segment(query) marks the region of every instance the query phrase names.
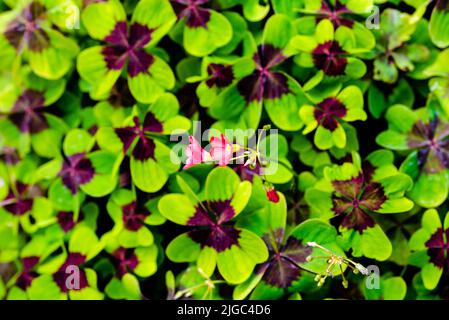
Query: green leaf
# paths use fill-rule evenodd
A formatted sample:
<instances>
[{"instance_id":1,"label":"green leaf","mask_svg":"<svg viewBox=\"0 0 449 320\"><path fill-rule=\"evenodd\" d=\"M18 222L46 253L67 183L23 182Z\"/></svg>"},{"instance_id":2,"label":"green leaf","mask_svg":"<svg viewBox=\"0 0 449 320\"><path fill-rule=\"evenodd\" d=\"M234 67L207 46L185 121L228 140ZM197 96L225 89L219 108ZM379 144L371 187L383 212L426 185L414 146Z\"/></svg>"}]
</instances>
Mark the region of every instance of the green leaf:
<instances>
[{"instance_id":1,"label":"green leaf","mask_svg":"<svg viewBox=\"0 0 449 320\"><path fill-rule=\"evenodd\" d=\"M248 215L240 217L237 226L243 228L253 232L257 235L261 237L266 235L273 234L280 230L285 230L286 225L287 211L287 206L285 196L279 192L279 202L275 203L267 201L262 208L256 211L252 212Z\"/></svg>"},{"instance_id":2,"label":"green leaf","mask_svg":"<svg viewBox=\"0 0 449 320\"><path fill-rule=\"evenodd\" d=\"M180 194L168 194L161 198L158 204L158 208L163 216L169 220L181 225L187 225L188 220L193 217L195 213L195 209L194 204L186 195Z\"/></svg>"},{"instance_id":3,"label":"green leaf","mask_svg":"<svg viewBox=\"0 0 449 320\"><path fill-rule=\"evenodd\" d=\"M96 256L96 254L100 252L102 248L95 233L91 229L84 227L78 226L73 232L70 239L69 244L69 251L79 253L86 255L88 260Z\"/></svg>"},{"instance_id":4,"label":"green leaf","mask_svg":"<svg viewBox=\"0 0 449 320\"><path fill-rule=\"evenodd\" d=\"M441 277L443 272L443 270L439 268L432 264L426 264L422 269L421 273L424 285L428 290L432 290L436 288Z\"/></svg>"},{"instance_id":5,"label":"green leaf","mask_svg":"<svg viewBox=\"0 0 449 320\"><path fill-rule=\"evenodd\" d=\"M433 43L440 48L445 48L449 46L449 9L445 1L438 1L436 6L431 16L430 20L429 29L429 33ZM446 7L439 7L440 3L443 6L445 5Z\"/></svg>"},{"instance_id":6,"label":"green leaf","mask_svg":"<svg viewBox=\"0 0 449 320\"><path fill-rule=\"evenodd\" d=\"M92 147L94 143L94 139L87 131L80 129L71 129L66 135L64 139L63 146L64 154L68 156L73 155L79 153L85 153L89 151Z\"/></svg>"},{"instance_id":7,"label":"green leaf","mask_svg":"<svg viewBox=\"0 0 449 320\"><path fill-rule=\"evenodd\" d=\"M437 207L443 203L447 199L449 190L449 177L447 172L445 171L435 174L421 174L415 182L412 190L407 195L419 205L425 208L432 208Z\"/></svg>"},{"instance_id":8,"label":"green leaf","mask_svg":"<svg viewBox=\"0 0 449 320\"><path fill-rule=\"evenodd\" d=\"M126 21L126 14L120 1L114 0L109 0L104 2L95 2L90 4L83 10L81 18L84 26L91 37L95 39L102 40L108 36L113 30L117 22L122 21Z\"/></svg>"},{"instance_id":9,"label":"green leaf","mask_svg":"<svg viewBox=\"0 0 449 320\"><path fill-rule=\"evenodd\" d=\"M197 260L200 254L201 250L201 245L195 242L189 237L187 233L185 233L180 235L174 239L170 242L166 249L166 253L169 259L175 262L192 262Z\"/></svg>"},{"instance_id":10,"label":"green leaf","mask_svg":"<svg viewBox=\"0 0 449 320\"><path fill-rule=\"evenodd\" d=\"M154 238L150 230L149 230L143 225L138 231L134 231L123 229L118 236L118 240L119 244L125 248L133 248L143 246L150 246L154 243Z\"/></svg>"},{"instance_id":11,"label":"green leaf","mask_svg":"<svg viewBox=\"0 0 449 320\"><path fill-rule=\"evenodd\" d=\"M169 90L173 88L175 84L175 77L169 65L162 59L155 55L151 55L154 59L147 72L143 72L133 77L128 76L128 82L129 88L133 96L139 101L143 103L153 103L165 90Z\"/></svg>"},{"instance_id":12,"label":"green leaf","mask_svg":"<svg viewBox=\"0 0 449 320\"><path fill-rule=\"evenodd\" d=\"M255 273L250 276L246 281L236 286L233 292L233 299L238 300L244 300L254 289L259 283L262 278L264 274L265 273Z\"/></svg>"},{"instance_id":13,"label":"green leaf","mask_svg":"<svg viewBox=\"0 0 449 320\"><path fill-rule=\"evenodd\" d=\"M139 261L139 263L134 271L138 276L143 277L148 277L152 275L156 272L157 268L157 263L158 249L156 245L154 245L147 247L142 247L135 249L135 253Z\"/></svg>"},{"instance_id":14,"label":"green leaf","mask_svg":"<svg viewBox=\"0 0 449 320\"><path fill-rule=\"evenodd\" d=\"M37 75L43 78L53 80L61 78L65 74L67 73L72 66L72 60L77 54L79 50L78 46L74 40L67 38L56 30L46 30L50 40L50 46L40 51L28 51L28 59L31 67Z\"/></svg>"},{"instance_id":15,"label":"green leaf","mask_svg":"<svg viewBox=\"0 0 449 320\"><path fill-rule=\"evenodd\" d=\"M147 26L150 30L154 30L151 34L151 39L147 46L148 47L154 46L164 35L168 33L176 21L176 16L169 1L167 0L142 0L137 3L134 9L132 17L132 22L137 22Z\"/></svg>"},{"instance_id":16,"label":"green leaf","mask_svg":"<svg viewBox=\"0 0 449 320\"><path fill-rule=\"evenodd\" d=\"M268 19L265 25L263 33L263 43L272 45L273 47L282 49L286 47L290 40L294 35L294 28L290 20L286 15L280 14L275 14Z\"/></svg>"},{"instance_id":17,"label":"green leaf","mask_svg":"<svg viewBox=\"0 0 449 320\"><path fill-rule=\"evenodd\" d=\"M210 19L207 23L205 28L201 27L192 27L184 26L184 37L183 41L184 47L189 54L196 56L205 56L211 53L217 49L224 46L230 42L232 38L233 32L232 26L225 16L213 10L209 10L210 14Z\"/></svg>"},{"instance_id":18,"label":"green leaf","mask_svg":"<svg viewBox=\"0 0 449 320\"><path fill-rule=\"evenodd\" d=\"M208 247L204 247L201 251L197 260L197 265L198 269L202 271L206 276L211 277L215 269L217 261L217 253L214 248Z\"/></svg>"},{"instance_id":19,"label":"green leaf","mask_svg":"<svg viewBox=\"0 0 449 320\"><path fill-rule=\"evenodd\" d=\"M44 274L46 275L41 275L33 280L30 286L27 291L29 299L34 300L63 300L67 299L63 293L61 293L59 288L53 280L52 275L48 274Z\"/></svg>"},{"instance_id":20,"label":"green leaf","mask_svg":"<svg viewBox=\"0 0 449 320\"><path fill-rule=\"evenodd\" d=\"M90 160L95 170L95 174L92 180L85 184L81 185L81 189L87 194L93 197L101 197L106 195L110 193L115 189L117 182L117 177L113 173L113 169L116 158L115 154L105 151L96 151L86 156Z\"/></svg>"},{"instance_id":21,"label":"green leaf","mask_svg":"<svg viewBox=\"0 0 449 320\"><path fill-rule=\"evenodd\" d=\"M264 262L268 257L268 251L263 240L253 233L249 231L242 229L239 235L239 246L233 245L228 249L222 252L218 253L217 262L218 269L220 273L226 281L232 284L236 284L244 282L250 275L256 264Z\"/></svg>"},{"instance_id":22,"label":"green leaf","mask_svg":"<svg viewBox=\"0 0 449 320\"><path fill-rule=\"evenodd\" d=\"M173 164L171 156L172 150L158 140L154 140L155 144L155 157L157 161L151 158L144 161L138 160L131 156L131 163L130 161L131 174L134 184L140 189L146 192L152 193L160 190L167 181L168 179L168 174L174 172L179 168L179 164Z\"/></svg>"},{"instance_id":23,"label":"green leaf","mask_svg":"<svg viewBox=\"0 0 449 320\"><path fill-rule=\"evenodd\" d=\"M270 118L277 127L287 131L297 131L304 125L299 115L298 111L300 107L308 102L308 100L299 84L294 79L284 73L283 75L287 77L288 85L290 92L275 99L264 99L265 108Z\"/></svg>"},{"instance_id":24,"label":"green leaf","mask_svg":"<svg viewBox=\"0 0 449 320\"><path fill-rule=\"evenodd\" d=\"M81 77L89 83L93 87L90 91L90 95L93 99L98 100L104 99L108 97L110 91L120 76L120 70L109 70L102 54L103 46L94 46L84 50L78 55L77 62L77 69Z\"/></svg>"},{"instance_id":25,"label":"green leaf","mask_svg":"<svg viewBox=\"0 0 449 320\"><path fill-rule=\"evenodd\" d=\"M233 196L240 184L240 180L237 174L233 170L228 167L217 167L209 174L206 180L206 199L212 201L219 201L230 200Z\"/></svg>"},{"instance_id":26,"label":"green leaf","mask_svg":"<svg viewBox=\"0 0 449 320\"><path fill-rule=\"evenodd\" d=\"M360 253L369 258L375 259L379 261L385 261L391 256L392 252L392 245L389 239L379 225L376 224L374 227L366 229L360 237L360 241L353 242L353 245L355 245L354 250ZM354 253L355 256L359 256L357 255Z\"/></svg>"},{"instance_id":27,"label":"green leaf","mask_svg":"<svg viewBox=\"0 0 449 320\"><path fill-rule=\"evenodd\" d=\"M328 41L330 41L334 40L334 28L330 20L324 19L318 23L315 33L315 38L319 44L322 44Z\"/></svg>"}]
</instances>

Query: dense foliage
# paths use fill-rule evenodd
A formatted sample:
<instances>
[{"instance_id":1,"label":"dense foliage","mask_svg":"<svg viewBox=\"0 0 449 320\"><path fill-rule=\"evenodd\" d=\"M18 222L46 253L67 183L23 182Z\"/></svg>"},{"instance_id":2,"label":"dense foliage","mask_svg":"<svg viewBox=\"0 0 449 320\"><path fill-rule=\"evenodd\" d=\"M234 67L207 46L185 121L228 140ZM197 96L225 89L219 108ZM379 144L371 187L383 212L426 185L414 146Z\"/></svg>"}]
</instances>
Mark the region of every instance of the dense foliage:
<instances>
[{"instance_id":1,"label":"dense foliage","mask_svg":"<svg viewBox=\"0 0 449 320\"><path fill-rule=\"evenodd\" d=\"M447 0L2 0L0 6L0 299L313 299L336 298L361 299L449 299L449 287L449 5Z\"/></svg>"}]
</instances>

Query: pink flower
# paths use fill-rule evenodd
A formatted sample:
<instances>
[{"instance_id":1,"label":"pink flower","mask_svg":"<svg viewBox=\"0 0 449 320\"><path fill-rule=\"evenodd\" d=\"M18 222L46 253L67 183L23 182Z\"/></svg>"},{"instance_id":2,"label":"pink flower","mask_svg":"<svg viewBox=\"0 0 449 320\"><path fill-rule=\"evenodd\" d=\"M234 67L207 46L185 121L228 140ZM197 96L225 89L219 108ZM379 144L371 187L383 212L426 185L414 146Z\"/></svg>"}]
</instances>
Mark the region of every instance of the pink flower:
<instances>
[{"instance_id":1,"label":"pink flower","mask_svg":"<svg viewBox=\"0 0 449 320\"><path fill-rule=\"evenodd\" d=\"M194 165L201 163L205 161L210 161L211 157L209 153L202 148L201 146L193 136L189 136L189 144L185 151L185 153L187 157L186 164L183 169L187 169L193 166Z\"/></svg>"},{"instance_id":2,"label":"pink flower","mask_svg":"<svg viewBox=\"0 0 449 320\"><path fill-rule=\"evenodd\" d=\"M212 147L210 152L211 156L214 161L218 161L219 166L226 166L230 161L233 155L233 145L229 143L227 137L222 134L221 133L220 137L213 137L210 141Z\"/></svg>"},{"instance_id":3,"label":"pink flower","mask_svg":"<svg viewBox=\"0 0 449 320\"><path fill-rule=\"evenodd\" d=\"M279 194L278 196L277 192L274 187L268 187L270 188L266 189L266 193L269 201L273 202L274 203L278 203L279 201Z\"/></svg>"}]
</instances>

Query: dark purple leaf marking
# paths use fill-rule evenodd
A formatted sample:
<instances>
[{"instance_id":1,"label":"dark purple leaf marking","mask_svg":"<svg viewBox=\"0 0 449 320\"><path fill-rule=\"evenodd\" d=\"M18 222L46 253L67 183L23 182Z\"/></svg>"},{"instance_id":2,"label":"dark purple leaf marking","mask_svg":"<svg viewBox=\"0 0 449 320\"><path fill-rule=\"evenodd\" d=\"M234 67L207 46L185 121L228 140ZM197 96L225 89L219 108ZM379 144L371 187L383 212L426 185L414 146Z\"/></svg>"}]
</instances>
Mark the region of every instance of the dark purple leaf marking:
<instances>
[{"instance_id":1,"label":"dark purple leaf marking","mask_svg":"<svg viewBox=\"0 0 449 320\"><path fill-rule=\"evenodd\" d=\"M362 172L356 177L350 180L332 181L335 191L332 195L333 209L335 215L340 217L338 224L348 229L353 229L357 231L361 234L368 228L374 227L376 221L367 213L380 209L382 205L387 199L382 186L378 183L371 180L373 167L369 163L365 162L362 168Z\"/></svg>"},{"instance_id":2,"label":"dark purple leaf marking","mask_svg":"<svg viewBox=\"0 0 449 320\"><path fill-rule=\"evenodd\" d=\"M268 44L265 44L258 47L258 51L253 58L256 64L256 70L250 75L245 77L238 82L237 88L240 93L245 99L248 104L254 101L260 102L264 99L275 99L291 92L288 85L288 78L282 73L271 70L276 66L283 62L286 58L283 54L281 50L274 47Z\"/></svg>"},{"instance_id":3,"label":"dark purple leaf marking","mask_svg":"<svg viewBox=\"0 0 449 320\"><path fill-rule=\"evenodd\" d=\"M218 252L224 251L234 245L238 245L240 230L234 228L229 222L234 217L235 213L234 209L231 205L231 200L226 200L224 201L212 201L204 202L196 207L196 213L188 220L187 225L196 227L198 227L188 233L191 239L198 243L203 247L205 246L213 248Z\"/></svg>"},{"instance_id":4,"label":"dark purple leaf marking","mask_svg":"<svg viewBox=\"0 0 449 320\"><path fill-rule=\"evenodd\" d=\"M104 39L108 44L103 48L102 53L109 69L116 70L120 70L124 67L125 63L129 63L127 69L129 76L134 77L143 72L147 72L154 61L154 57L152 55L145 51L144 47L151 41L152 33L154 31L145 26L138 23L133 23L128 30L128 26L126 22L117 22L113 31Z\"/></svg>"},{"instance_id":5,"label":"dark purple leaf marking","mask_svg":"<svg viewBox=\"0 0 449 320\"><path fill-rule=\"evenodd\" d=\"M234 80L234 76L232 66L228 65L216 64L212 63L207 66L207 72L209 77L206 81L206 85L211 89L214 85L219 88L223 88L229 86L232 82Z\"/></svg>"},{"instance_id":6,"label":"dark purple leaf marking","mask_svg":"<svg viewBox=\"0 0 449 320\"><path fill-rule=\"evenodd\" d=\"M329 130L333 131L337 128L339 124L337 119L345 117L347 112L345 105L335 98L327 98L317 105L314 111L314 116L316 120L320 125Z\"/></svg>"},{"instance_id":7,"label":"dark purple leaf marking","mask_svg":"<svg viewBox=\"0 0 449 320\"><path fill-rule=\"evenodd\" d=\"M37 1L33 1L26 7L22 11L19 16L14 19L8 24L4 33L5 37L8 41L17 51L21 51L27 46L31 50L39 53L50 46L50 40L48 35L42 28L42 26L46 20L46 9L42 4Z\"/></svg>"},{"instance_id":8,"label":"dark purple leaf marking","mask_svg":"<svg viewBox=\"0 0 449 320\"><path fill-rule=\"evenodd\" d=\"M449 266L449 228L444 233L442 228L439 228L424 245L428 248L427 253L430 258L430 262L434 264L437 268L443 269L446 262L447 269Z\"/></svg>"},{"instance_id":9,"label":"dark purple leaf marking","mask_svg":"<svg viewBox=\"0 0 449 320\"><path fill-rule=\"evenodd\" d=\"M16 286L22 289L22 290L26 290L30 285L31 287L32 281L39 275L34 271L33 270L34 266L38 263L40 258L36 256L31 256L23 258L22 259L23 269L16 281Z\"/></svg>"},{"instance_id":10,"label":"dark purple leaf marking","mask_svg":"<svg viewBox=\"0 0 449 320\"><path fill-rule=\"evenodd\" d=\"M330 20L333 24L335 29L341 26L346 26L344 27L352 28L354 24L354 21L344 16L351 12L347 7L337 0L334 6L330 5L325 0L321 0L322 6L318 12L317 23L324 19Z\"/></svg>"},{"instance_id":11,"label":"dark purple leaf marking","mask_svg":"<svg viewBox=\"0 0 449 320\"><path fill-rule=\"evenodd\" d=\"M16 182L15 187L15 191L10 187L8 194L4 200L0 202L4 209L9 212L13 215L17 216L21 216L32 210L33 204L33 198L41 193L39 189L35 187L24 184L20 182Z\"/></svg>"},{"instance_id":12,"label":"dark purple leaf marking","mask_svg":"<svg viewBox=\"0 0 449 320\"><path fill-rule=\"evenodd\" d=\"M19 96L12 109L8 117L21 132L24 132L34 134L38 133L48 128L48 124L46 119L42 112L45 101L44 95L40 92L32 89L27 89Z\"/></svg>"},{"instance_id":13,"label":"dark purple leaf marking","mask_svg":"<svg viewBox=\"0 0 449 320\"><path fill-rule=\"evenodd\" d=\"M449 124L437 117L426 124L420 120L414 124L412 131L408 134L407 143L409 147L418 150L418 162L420 169L424 170L425 173L437 173L449 168Z\"/></svg>"},{"instance_id":14,"label":"dark purple leaf marking","mask_svg":"<svg viewBox=\"0 0 449 320\"><path fill-rule=\"evenodd\" d=\"M80 268L79 276L79 288L73 290L80 290L88 286L87 277L85 271L81 267L85 262L87 257L82 254L78 253L69 253L66 260L63 264L53 275L53 279L63 293L68 293L69 289L66 283L68 277L72 275L70 267L75 266Z\"/></svg>"},{"instance_id":15,"label":"dark purple leaf marking","mask_svg":"<svg viewBox=\"0 0 449 320\"><path fill-rule=\"evenodd\" d=\"M155 159L154 153L156 146L152 138L146 136L146 133L161 133L163 130L163 126L161 122L157 120L153 113L148 112L142 125L140 125L138 117L134 117L134 126L115 129L116 133L123 144L123 149L125 153L128 150L136 139L138 139L136 144L132 150L132 154L134 158L140 161L144 161L150 158Z\"/></svg>"},{"instance_id":16,"label":"dark purple leaf marking","mask_svg":"<svg viewBox=\"0 0 449 320\"><path fill-rule=\"evenodd\" d=\"M16 149L8 146L2 146L4 147L0 149L0 161L4 161L6 164L10 165L14 165L18 163L20 159L20 157Z\"/></svg>"},{"instance_id":17,"label":"dark purple leaf marking","mask_svg":"<svg viewBox=\"0 0 449 320\"><path fill-rule=\"evenodd\" d=\"M214 249L218 252L222 252L229 248L233 245L238 245L238 240L240 231L230 226L210 226L210 228L204 229L199 229L191 231L188 234L192 240L198 243L203 247L205 246L210 247Z\"/></svg>"},{"instance_id":18,"label":"dark purple leaf marking","mask_svg":"<svg viewBox=\"0 0 449 320\"><path fill-rule=\"evenodd\" d=\"M76 194L79 186L89 183L92 179L95 173L95 169L94 168L91 161L85 157L85 153L79 153L64 158L64 160L61 171L60 170L59 175L62 179L63 184L70 190L72 194Z\"/></svg>"},{"instance_id":19,"label":"dark purple leaf marking","mask_svg":"<svg viewBox=\"0 0 449 320\"><path fill-rule=\"evenodd\" d=\"M286 289L291 286L291 284L299 279L302 270L300 264L305 263L312 251L310 247L305 246L297 239L293 237L288 238L285 244L283 244L284 238L284 229L277 229L277 230L264 236L263 238L269 250L269 261L263 265L260 270L265 272L261 279L271 286Z\"/></svg>"},{"instance_id":20,"label":"dark purple leaf marking","mask_svg":"<svg viewBox=\"0 0 449 320\"><path fill-rule=\"evenodd\" d=\"M122 219L125 229L132 231L137 231L144 226L144 222L146 218L149 214L148 210L145 208L139 207L135 201L122 207Z\"/></svg>"},{"instance_id":21,"label":"dark purple leaf marking","mask_svg":"<svg viewBox=\"0 0 449 320\"><path fill-rule=\"evenodd\" d=\"M211 13L209 12L211 11L200 6L207 3L211 0L170 0L175 11L177 15L178 19L186 18L186 26L190 28L196 28L201 27L207 29L207 23L209 22Z\"/></svg>"},{"instance_id":22,"label":"dark purple leaf marking","mask_svg":"<svg viewBox=\"0 0 449 320\"><path fill-rule=\"evenodd\" d=\"M83 220L83 213L81 212L79 213L79 217L78 221L74 221L74 212L62 211L57 213L57 218L58 222L62 230L66 233L73 229L76 223L77 223Z\"/></svg>"},{"instance_id":23,"label":"dark purple leaf marking","mask_svg":"<svg viewBox=\"0 0 449 320\"><path fill-rule=\"evenodd\" d=\"M326 74L330 76L335 76L344 75L347 64L347 59L345 56L347 53L341 46L337 41L328 41L324 43L319 45L313 50L312 54L314 63L317 68L321 70Z\"/></svg>"},{"instance_id":24,"label":"dark purple leaf marking","mask_svg":"<svg viewBox=\"0 0 449 320\"><path fill-rule=\"evenodd\" d=\"M111 254L114 266L115 266L116 272L117 277L122 278L126 273L131 272L135 270L139 263L137 256L133 249L118 248Z\"/></svg>"}]
</instances>

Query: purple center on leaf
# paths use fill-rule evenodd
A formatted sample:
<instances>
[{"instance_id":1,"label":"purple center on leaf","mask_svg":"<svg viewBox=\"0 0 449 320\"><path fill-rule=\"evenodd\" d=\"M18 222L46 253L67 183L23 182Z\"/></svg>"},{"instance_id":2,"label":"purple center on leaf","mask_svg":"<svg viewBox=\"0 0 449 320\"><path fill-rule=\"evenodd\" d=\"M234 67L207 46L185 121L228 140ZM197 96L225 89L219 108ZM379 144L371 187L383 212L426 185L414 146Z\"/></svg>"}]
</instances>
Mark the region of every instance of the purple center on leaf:
<instances>
[{"instance_id":1,"label":"purple center on leaf","mask_svg":"<svg viewBox=\"0 0 449 320\"><path fill-rule=\"evenodd\" d=\"M44 108L45 99L43 93L30 89L26 89L19 97L15 103L8 118L14 123L21 132L29 133L33 134L38 133L49 127L46 119L41 110Z\"/></svg>"},{"instance_id":2,"label":"purple center on leaf","mask_svg":"<svg viewBox=\"0 0 449 320\"><path fill-rule=\"evenodd\" d=\"M16 149L12 147L7 146L3 146L3 148L0 148L0 161L4 161L6 164L10 165L14 165L18 163L20 159L20 157Z\"/></svg>"},{"instance_id":3,"label":"purple center on leaf","mask_svg":"<svg viewBox=\"0 0 449 320\"><path fill-rule=\"evenodd\" d=\"M170 0L179 20L180 19L186 18L186 26L190 28L199 28L197 27L207 28L207 24L210 19L210 10L202 8L201 5L208 3L211 0Z\"/></svg>"},{"instance_id":4,"label":"purple center on leaf","mask_svg":"<svg viewBox=\"0 0 449 320\"><path fill-rule=\"evenodd\" d=\"M85 153L78 153L65 158L59 175L62 179L64 185L70 190L72 194L76 194L79 186L90 182L95 174L95 171L91 161L87 158L85 158Z\"/></svg>"},{"instance_id":5,"label":"purple center on leaf","mask_svg":"<svg viewBox=\"0 0 449 320\"><path fill-rule=\"evenodd\" d=\"M337 41L328 41L324 43L319 45L314 49L312 53L315 66L326 74L330 76L335 76L344 75L347 64L347 58L344 56L348 53L344 50Z\"/></svg>"},{"instance_id":6,"label":"purple center on leaf","mask_svg":"<svg viewBox=\"0 0 449 320\"><path fill-rule=\"evenodd\" d=\"M258 51L253 58L256 64L256 70L250 75L245 77L238 82L237 88L240 93L245 99L248 104L254 101L260 102L264 99L275 99L289 93L288 78L282 73L271 70L286 59L281 50L274 47L271 45L265 44L258 47Z\"/></svg>"},{"instance_id":7,"label":"purple center on leaf","mask_svg":"<svg viewBox=\"0 0 449 320\"><path fill-rule=\"evenodd\" d=\"M264 240L267 244L270 254L270 258L263 268L266 268L264 273L263 280L270 285L276 287L286 289L295 281L298 280L301 272L300 264L305 263L307 258L311 253L311 248L308 247L301 244L299 240L290 236L284 246L282 243L284 234L283 230L278 230L274 236L264 236Z\"/></svg>"},{"instance_id":8,"label":"purple center on leaf","mask_svg":"<svg viewBox=\"0 0 449 320\"><path fill-rule=\"evenodd\" d=\"M112 253L113 263L115 267L118 278L122 278L126 273L134 271L137 266L139 262L137 257L133 249L119 248Z\"/></svg>"},{"instance_id":9,"label":"purple center on leaf","mask_svg":"<svg viewBox=\"0 0 449 320\"><path fill-rule=\"evenodd\" d=\"M340 216L341 220L340 225L348 229L353 229L362 234L365 229L374 227L375 221L368 213L372 211L378 210L387 199L383 189L382 185L371 180L371 176L374 168L369 162L365 162L362 167L362 172L356 177L352 179L332 182L335 191L332 196L333 210L336 216Z\"/></svg>"},{"instance_id":10,"label":"purple center on leaf","mask_svg":"<svg viewBox=\"0 0 449 320\"><path fill-rule=\"evenodd\" d=\"M42 4L36 1L32 1L28 6L24 8L20 15L11 21L7 26L4 32L4 36L13 47L20 51L26 46L31 50L36 52L40 52L49 46L50 42L48 34L41 27L46 19L46 9Z\"/></svg>"},{"instance_id":11,"label":"purple center on leaf","mask_svg":"<svg viewBox=\"0 0 449 320\"><path fill-rule=\"evenodd\" d=\"M143 125L141 126L137 117L134 117L134 121L135 125L133 126L115 129L115 131L123 144L123 149L125 153L137 138L138 140L132 151L133 157L138 160L144 161L150 158L155 159L154 153L155 151L155 144L152 138L149 137L145 134L160 133L163 131L163 124L157 120L153 113L149 112L145 117Z\"/></svg>"},{"instance_id":12,"label":"purple center on leaf","mask_svg":"<svg viewBox=\"0 0 449 320\"><path fill-rule=\"evenodd\" d=\"M409 133L407 141L409 148L418 149L418 161L419 167L423 169L427 173L437 173L449 168L449 124L441 120L437 117L426 124L420 120L413 127L411 132Z\"/></svg>"},{"instance_id":13,"label":"purple center on leaf","mask_svg":"<svg viewBox=\"0 0 449 320\"><path fill-rule=\"evenodd\" d=\"M324 19L330 20L333 24L335 29L341 26L346 26L344 27L352 28L354 24L354 21L350 19L345 17L344 15L350 13L350 11L346 6L342 4L337 0L334 6L329 5L325 0L322 0L322 5L319 11L318 10L318 14L317 23Z\"/></svg>"},{"instance_id":14,"label":"purple center on leaf","mask_svg":"<svg viewBox=\"0 0 449 320\"><path fill-rule=\"evenodd\" d=\"M196 229L188 233L191 239L198 243L203 247L205 246L213 248L218 252L224 251L234 245L238 245L238 242L240 231L234 228L229 222L234 217L235 213L234 209L231 205L231 200L227 200L223 201L210 201L204 202L197 206L195 214L191 217L186 225L198 227Z\"/></svg>"},{"instance_id":15,"label":"purple center on leaf","mask_svg":"<svg viewBox=\"0 0 449 320\"><path fill-rule=\"evenodd\" d=\"M430 258L430 262L439 268L443 270L445 263L449 269L449 228L444 232L442 228L439 228L424 245L428 248L427 253Z\"/></svg>"},{"instance_id":16,"label":"purple center on leaf","mask_svg":"<svg viewBox=\"0 0 449 320\"><path fill-rule=\"evenodd\" d=\"M59 212L58 211L57 218L58 222L63 231L66 233L73 229L75 225L77 222L74 221L74 216L73 212L63 211ZM83 216L82 212L80 212L79 216L79 220L78 222L82 220Z\"/></svg>"},{"instance_id":17,"label":"purple center on leaf","mask_svg":"<svg viewBox=\"0 0 449 320\"><path fill-rule=\"evenodd\" d=\"M32 209L33 205L33 189L27 185L20 182L16 182L15 189L10 188L8 194L4 200L0 202L4 209L9 212L13 215L17 216L21 216L28 212Z\"/></svg>"},{"instance_id":18,"label":"purple center on leaf","mask_svg":"<svg viewBox=\"0 0 449 320\"><path fill-rule=\"evenodd\" d=\"M209 77L206 81L206 85L210 88L214 86L215 84L218 88L222 88L226 87L231 84L234 79L233 71L231 66L227 65L217 64L212 63L207 66L207 72Z\"/></svg>"},{"instance_id":19,"label":"purple center on leaf","mask_svg":"<svg viewBox=\"0 0 449 320\"><path fill-rule=\"evenodd\" d=\"M70 290L72 285L79 284L79 288L72 288L75 290L79 290L84 288L88 286L87 277L85 271L81 269L81 265L85 263L87 257L79 253L69 253L64 263L53 275L53 279L56 283L62 292L65 293ZM73 278L77 274L73 271L77 269L73 268L75 267L79 268L79 282L77 283L71 281L67 281L69 277Z\"/></svg>"},{"instance_id":20,"label":"purple center on leaf","mask_svg":"<svg viewBox=\"0 0 449 320\"><path fill-rule=\"evenodd\" d=\"M322 126L330 131L334 131L338 127L338 123L337 119L342 118L346 115L347 111L345 105L335 98L328 98L323 101L317 105L314 111L314 116L317 122Z\"/></svg>"},{"instance_id":21,"label":"purple center on leaf","mask_svg":"<svg viewBox=\"0 0 449 320\"><path fill-rule=\"evenodd\" d=\"M23 269L16 281L16 285L23 290L25 290L30 286L31 286L32 281L39 275L34 271L32 270L37 263L38 263L40 258L36 256L32 256L23 258L22 257Z\"/></svg>"},{"instance_id":22,"label":"purple center on leaf","mask_svg":"<svg viewBox=\"0 0 449 320\"><path fill-rule=\"evenodd\" d=\"M122 218L124 226L127 230L134 231L138 230L144 226L144 222L149 213L145 208L139 208L136 202L134 200L133 202L122 207L122 211L123 213Z\"/></svg>"},{"instance_id":23,"label":"purple center on leaf","mask_svg":"<svg viewBox=\"0 0 449 320\"><path fill-rule=\"evenodd\" d=\"M128 30L128 26L126 22L117 22L113 31L104 39L108 44L103 48L102 53L109 69L120 70L124 67L125 63L129 63L127 69L129 76L133 77L143 72L147 72L154 60L153 56L144 50L144 48L151 40L152 30L145 26L138 23L133 23Z\"/></svg>"}]
</instances>

